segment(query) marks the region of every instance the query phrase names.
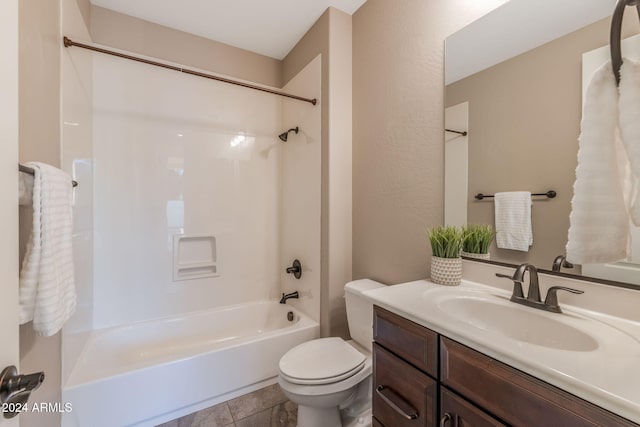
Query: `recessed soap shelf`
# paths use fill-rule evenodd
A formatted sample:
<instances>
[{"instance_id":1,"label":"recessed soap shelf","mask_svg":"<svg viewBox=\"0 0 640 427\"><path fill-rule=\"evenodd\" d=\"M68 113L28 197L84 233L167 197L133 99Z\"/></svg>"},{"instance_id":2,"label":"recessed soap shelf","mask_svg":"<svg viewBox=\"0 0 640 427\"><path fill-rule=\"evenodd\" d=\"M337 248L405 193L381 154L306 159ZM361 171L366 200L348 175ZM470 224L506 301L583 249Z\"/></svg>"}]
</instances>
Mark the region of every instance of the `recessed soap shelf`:
<instances>
[{"instance_id":1,"label":"recessed soap shelf","mask_svg":"<svg viewBox=\"0 0 640 427\"><path fill-rule=\"evenodd\" d=\"M180 281L201 278L214 277L219 275L217 260L216 238L212 235L174 235L173 244L173 281Z\"/></svg>"}]
</instances>

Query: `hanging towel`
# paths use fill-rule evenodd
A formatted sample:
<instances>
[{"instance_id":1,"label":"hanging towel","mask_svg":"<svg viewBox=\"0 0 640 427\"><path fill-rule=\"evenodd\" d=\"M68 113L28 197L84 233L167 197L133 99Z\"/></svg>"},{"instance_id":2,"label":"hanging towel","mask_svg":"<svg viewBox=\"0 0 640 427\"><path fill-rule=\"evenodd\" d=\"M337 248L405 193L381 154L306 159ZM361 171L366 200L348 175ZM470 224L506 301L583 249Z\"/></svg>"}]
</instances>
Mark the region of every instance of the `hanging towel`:
<instances>
[{"instance_id":1,"label":"hanging towel","mask_svg":"<svg viewBox=\"0 0 640 427\"><path fill-rule=\"evenodd\" d=\"M522 251L528 251L533 242L533 238L531 220L531 207L532 201L530 192L518 191L520 192L503 192L495 193L494 197L495 209L495 215L496 241L498 248Z\"/></svg>"},{"instance_id":2,"label":"hanging towel","mask_svg":"<svg viewBox=\"0 0 640 427\"><path fill-rule=\"evenodd\" d=\"M72 247L72 192L71 177L59 169L43 163L30 162L26 164L34 169L33 196L32 206L33 210L32 230L28 239L26 251L20 274L19 303L20 325L33 320L33 327L38 335L47 336L53 335L61 329L64 323L74 312L76 304Z\"/></svg>"},{"instance_id":3,"label":"hanging towel","mask_svg":"<svg viewBox=\"0 0 640 427\"><path fill-rule=\"evenodd\" d=\"M630 243L628 208L625 195L627 186L625 176L628 162L618 132L618 91L610 62L607 62L595 72L587 88L585 97L579 142L578 161L568 236L568 242L566 247L567 261L578 264L614 262L627 257ZM640 115L634 119L639 121Z\"/></svg>"},{"instance_id":4,"label":"hanging towel","mask_svg":"<svg viewBox=\"0 0 640 427\"><path fill-rule=\"evenodd\" d=\"M636 226L640 226L640 186L638 185L640 180L640 64L634 61L625 58L620 72L621 76L619 88L619 101L618 105L619 117L619 127L621 138L625 148L630 172L630 181L627 186L629 190L627 195L627 199L630 205L629 212L631 219Z\"/></svg>"}]
</instances>

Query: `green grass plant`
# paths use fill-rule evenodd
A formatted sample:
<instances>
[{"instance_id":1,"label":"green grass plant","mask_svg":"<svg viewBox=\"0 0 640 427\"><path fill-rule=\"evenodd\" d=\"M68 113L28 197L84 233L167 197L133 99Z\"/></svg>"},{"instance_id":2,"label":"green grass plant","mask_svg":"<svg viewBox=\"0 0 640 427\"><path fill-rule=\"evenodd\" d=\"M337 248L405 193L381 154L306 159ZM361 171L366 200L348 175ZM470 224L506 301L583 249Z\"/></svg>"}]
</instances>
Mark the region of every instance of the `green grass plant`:
<instances>
[{"instance_id":1,"label":"green grass plant","mask_svg":"<svg viewBox=\"0 0 640 427\"><path fill-rule=\"evenodd\" d=\"M496 233L492 226L485 224L473 224L462 227L462 250L465 252L477 254L487 254L490 246L496 234Z\"/></svg>"},{"instance_id":2,"label":"green grass plant","mask_svg":"<svg viewBox=\"0 0 640 427\"><path fill-rule=\"evenodd\" d=\"M459 227L451 226L440 226L426 231L430 241L432 250L432 255L436 257L445 258L459 258L462 247L462 231Z\"/></svg>"}]
</instances>

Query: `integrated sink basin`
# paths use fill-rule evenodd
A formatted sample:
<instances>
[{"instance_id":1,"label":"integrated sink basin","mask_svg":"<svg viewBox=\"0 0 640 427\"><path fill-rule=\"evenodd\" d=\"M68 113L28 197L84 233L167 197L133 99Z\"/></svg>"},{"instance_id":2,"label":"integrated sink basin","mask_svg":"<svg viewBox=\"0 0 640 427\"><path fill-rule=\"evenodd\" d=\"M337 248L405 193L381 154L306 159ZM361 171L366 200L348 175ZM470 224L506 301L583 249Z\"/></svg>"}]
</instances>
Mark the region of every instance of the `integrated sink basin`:
<instances>
[{"instance_id":1,"label":"integrated sink basin","mask_svg":"<svg viewBox=\"0 0 640 427\"><path fill-rule=\"evenodd\" d=\"M447 298L441 298L438 302L438 307L449 315L458 317L473 327L502 334L518 341L561 350L580 351L592 351L598 349L598 342L590 335L560 319L563 315L551 314L533 309L525 309L503 298L489 294L485 296L471 295L452 295Z\"/></svg>"},{"instance_id":2,"label":"integrated sink basin","mask_svg":"<svg viewBox=\"0 0 640 427\"><path fill-rule=\"evenodd\" d=\"M456 328L465 333L474 330L477 337L482 336L482 340L513 342L520 346L531 345L543 350L582 352L594 352L610 346L614 343L618 344L626 343L637 346L638 342L632 337L618 329L596 319L569 310L562 314L551 313L511 302L507 293L503 294L498 291L489 291L482 288L472 288L452 287L432 289L423 293L423 302L427 309L439 318L450 328Z\"/></svg>"}]
</instances>

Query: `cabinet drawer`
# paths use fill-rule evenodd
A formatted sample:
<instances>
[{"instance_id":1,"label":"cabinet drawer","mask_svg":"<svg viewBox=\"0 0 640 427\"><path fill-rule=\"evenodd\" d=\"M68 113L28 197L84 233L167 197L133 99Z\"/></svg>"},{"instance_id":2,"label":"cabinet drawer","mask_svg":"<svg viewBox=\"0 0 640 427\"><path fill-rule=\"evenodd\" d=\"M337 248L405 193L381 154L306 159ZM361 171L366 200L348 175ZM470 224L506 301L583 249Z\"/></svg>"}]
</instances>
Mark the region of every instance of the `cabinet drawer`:
<instances>
[{"instance_id":1,"label":"cabinet drawer","mask_svg":"<svg viewBox=\"0 0 640 427\"><path fill-rule=\"evenodd\" d=\"M375 306L373 328L374 340L415 366L434 377L437 377L437 360L438 352L437 347L438 343L437 334L430 330L379 307Z\"/></svg>"},{"instance_id":2,"label":"cabinet drawer","mask_svg":"<svg viewBox=\"0 0 640 427\"><path fill-rule=\"evenodd\" d=\"M373 415L382 425L391 427L430 426L435 425L437 409L437 384L435 380L399 358L379 345L374 344L373 361L374 376L373 385Z\"/></svg>"},{"instance_id":3,"label":"cabinet drawer","mask_svg":"<svg viewBox=\"0 0 640 427\"><path fill-rule=\"evenodd\" d=\"M444 427L507 427L502 423L467 401L459 397L452 392L441 386L440 391L440 421L439 426Z\"/></svg>"},{"instance_id":4,"label":"cabinet drawer","mask_svg":"<svg viewBox=\"0 0 640 427\"><path fill-rule=\"evenodd\" d=\"M629 421L535 378L442 336L440 345L441 359L441 383L482 407L488 412L508 423L518 426L561 426L565 427L580 426L605 426L609 427L620 426L638 426Z\"/></svg>"}]
</instances>

